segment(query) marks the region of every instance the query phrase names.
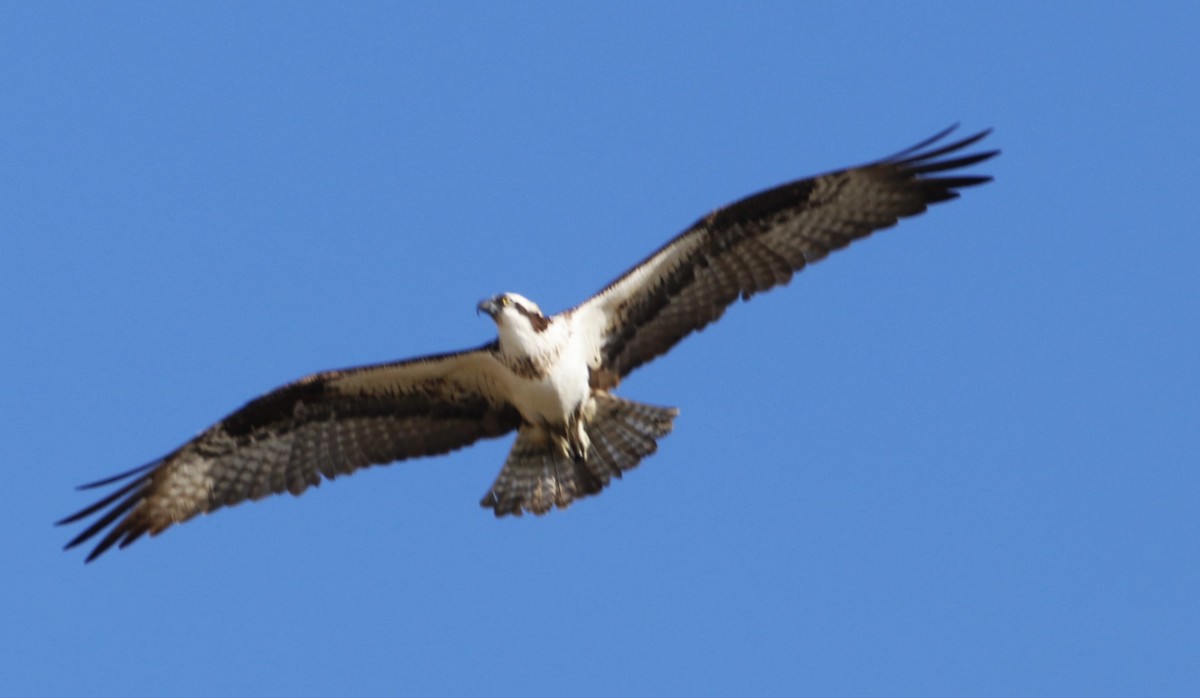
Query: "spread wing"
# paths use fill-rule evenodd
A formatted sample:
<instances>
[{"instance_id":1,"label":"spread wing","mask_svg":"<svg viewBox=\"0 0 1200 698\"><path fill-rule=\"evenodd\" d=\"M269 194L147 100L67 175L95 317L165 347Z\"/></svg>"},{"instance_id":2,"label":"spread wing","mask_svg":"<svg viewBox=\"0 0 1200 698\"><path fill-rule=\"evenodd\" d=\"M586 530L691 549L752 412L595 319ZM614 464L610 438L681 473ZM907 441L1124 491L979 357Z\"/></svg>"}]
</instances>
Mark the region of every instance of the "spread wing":
<instances>
[{"instance_id":1,"label":"spread wing","mask_svg":"<svg viewBox=\"0 0 1200 698\"><path fill-rule=\"evenodd\" d=\"M519 414L504 397L494 343L475 350L317 374L287 385L251 401L170 454L140 468L80 488L98 487L132 479L103 499L58 523L68 524L101 512L102 516L65 546L76 546L110 528L88 557L88 562L115 544L125 547L147 532L154 536L172 525L220 508L286 491L298 496L310 486L372 465L449 452L484 438L504 435L519 426Z\"/></svg>"},{"instance_id":2,"label":"spread wing","mask_svg":"<svg viewBox=\"0 0 1200 698\"><path fill-rule=\"evenodd\" d=\"M994 157L998 150L963 155L963 151L989 134L990 130L947 144L938 143L954 130L953 126L918 145L874 163L795 181L748 197L710 213L573 311L589 318L598 331L600 367L592 375L597 387L613 387L632 370L664 353L689 334L718 319L733 301L787 283L795 272L858 239L926 210L928 205L956 198L961 188L983 184L992 178L953 172Z\"/></svg>"}]
</instances>

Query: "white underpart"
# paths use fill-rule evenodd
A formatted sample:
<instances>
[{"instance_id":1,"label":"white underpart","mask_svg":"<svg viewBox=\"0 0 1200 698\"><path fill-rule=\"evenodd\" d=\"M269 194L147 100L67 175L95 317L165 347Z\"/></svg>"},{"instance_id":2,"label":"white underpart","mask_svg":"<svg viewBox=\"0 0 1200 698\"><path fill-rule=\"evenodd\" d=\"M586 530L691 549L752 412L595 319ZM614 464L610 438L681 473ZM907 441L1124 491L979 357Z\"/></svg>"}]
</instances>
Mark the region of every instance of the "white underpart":
<instances>
[{"instance_id":1,"label":"white underpart","mask_svg":"<svg viewBox=\"0 0 1200 698\"><path fill-rule=\"evenodd\" d=\"M550 319L550 325L540 333L535 330L529 320L512 305L502 309L496 318L501 353L510 357L529 357L548 363L548 373L543 377L534 379L513 375L509 378L507 386L511 401L527 422L536 425L569 425L574 415L590 396L588 365L598 363L595 333L576 315L557 315ZM515 294L509 294L512 299L530 309L537 309L535 304Z\"/></svg>"}]
</instances>

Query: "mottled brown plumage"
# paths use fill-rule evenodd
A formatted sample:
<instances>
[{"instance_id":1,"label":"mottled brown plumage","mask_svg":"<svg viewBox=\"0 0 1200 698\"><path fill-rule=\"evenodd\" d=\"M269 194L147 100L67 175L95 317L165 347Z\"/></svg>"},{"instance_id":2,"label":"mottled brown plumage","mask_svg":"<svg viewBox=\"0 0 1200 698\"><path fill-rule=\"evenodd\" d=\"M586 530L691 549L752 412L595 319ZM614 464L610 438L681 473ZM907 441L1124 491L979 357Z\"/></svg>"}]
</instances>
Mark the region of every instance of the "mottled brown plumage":
<instances>
[{"instance_id":1,"label":"mottled brown plumage","mask_svg":"<svg viewBox=\"0 0 1200 698\"><path fill-rule=\"evenodd\" d=\"M494 362L495 342L476 350L312 375L253 400L164 458L122 475L86 485L82 489L104 486L128 477L136 479L94 505L58 522L71 523L111 505L111 509L67 545L73 547L97 534L127 513L100 541L88 560L117 543L123 548L146 533L156 534L173 524L238 503L288 491L295 496L324 480L350 474L363 467L414 457L447 453L484 438L499 437L516 429L521 418L513 406L499 400L489 400L474 380L457 379L453 368L472 363Z\"/></svg>"},{"instance_id":2,"label":"mottled brown plumage","mask_svg":"<svg viewBox=\"0 0 1200 698\"><path fill-rule=\"evenodd\" d=\"M66 525L100 513L100 517L67 544L68 549L101 535L87 560L205 512L286 491L298 496L309 487L368 466L452 451L479 440L519 432L503 469L481 503L499 515L544 512L598 492L657 449L657 440L669 433L678 410L633 403L610 394L625 376L716 319L735 301L789 282L793 273L860 238L957 196L958 190L990 181L985 175L942 175L992 158L997 151L960 155L989 132L936 147L949 129L905 151L875 163L800 180L758 193L707 215L579 306L551 317L517 294L503 294L479 304L497 324L500 339L477 349L372 366L314 374L255 399L162 459L84 488L127 482L98 502L59 522Z\"/></svg>"},{"instance_id":3,"label":"mottled brown plumage","mask_svg":"<svg viewBox=\"0 0 1200 698\"><path fill-rule=\"evenodd\" d=\"M951 128L898 154L872 164L828 173L766 190L708 214L585 303L605 303L612 307L604 352L604 367L621 377L665 352L686 336L720 318L729 304L788 282L794 272L871 233L894 225L899 219L923 212L931 204L956 198L959 189L991 181L987 176L929 177L943 171L961 169L993 157L998 150L946 159L942 157L965 149L990 134L988 130L933 150L922 150L945 137Z\"/></svg>"}]
</instances>

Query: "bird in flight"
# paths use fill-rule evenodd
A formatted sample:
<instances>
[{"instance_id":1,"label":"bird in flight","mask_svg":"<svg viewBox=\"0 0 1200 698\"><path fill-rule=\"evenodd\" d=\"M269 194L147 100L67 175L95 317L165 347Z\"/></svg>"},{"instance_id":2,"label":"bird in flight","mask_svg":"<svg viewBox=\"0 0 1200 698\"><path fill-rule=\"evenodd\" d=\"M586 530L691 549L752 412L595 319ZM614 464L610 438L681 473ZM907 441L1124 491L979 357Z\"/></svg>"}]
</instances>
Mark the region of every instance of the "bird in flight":
<instances>
[{"instance_id":1,"label":"bird in flight","mask_svg":"<svg viewBox=\"0 0 1200 698\"><path fill-rule=\"evenodd\" d=\"M711 212L597 293L573 308L549 317L533 302L515 293L502 293L477 305L496 323L498 338L475 349L309 375L254 399L170 453L143 466L79 488L116 487L101 500L58 522L59 526L100 515L65 546L68 550L103 533L86 561L117 545L123 549L147 533L154 535L200 514L285 491L297 496L310 487L368 466L444 453L516 431L515 444L481 504L499 516L544 513L600 491L657 449L657 440L669 433L679 410L624 400L612 392L629 373L671 349L678 341L718 319L733 302L787 283L795 272L856 240L960 195L958 190L990 181L990 177L960 171L995 156L999 151L965 152L991 131L947 143L954 126L910 148L875 162L783 184Z\"/></svg>"}]
</instances>

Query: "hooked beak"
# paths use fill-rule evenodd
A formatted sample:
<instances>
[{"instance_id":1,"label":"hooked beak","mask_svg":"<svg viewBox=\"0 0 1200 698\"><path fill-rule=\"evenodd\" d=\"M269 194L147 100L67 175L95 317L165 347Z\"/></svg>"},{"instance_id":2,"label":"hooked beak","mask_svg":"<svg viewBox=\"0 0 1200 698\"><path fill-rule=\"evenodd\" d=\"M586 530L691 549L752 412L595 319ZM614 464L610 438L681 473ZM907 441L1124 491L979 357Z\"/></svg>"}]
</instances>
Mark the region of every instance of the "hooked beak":
<instances>
[{"instance_id":1,"label":"hooked beak","mask_svg":"<svg viewBox=\"0 0 1200 698\"><path fill-rule=\"evenodd\" d=\"M481 313L485 313L494 319L499 311L499 307L494 298L481 301L477 306L477 314Z\"/></svg>"}]
</instances>

